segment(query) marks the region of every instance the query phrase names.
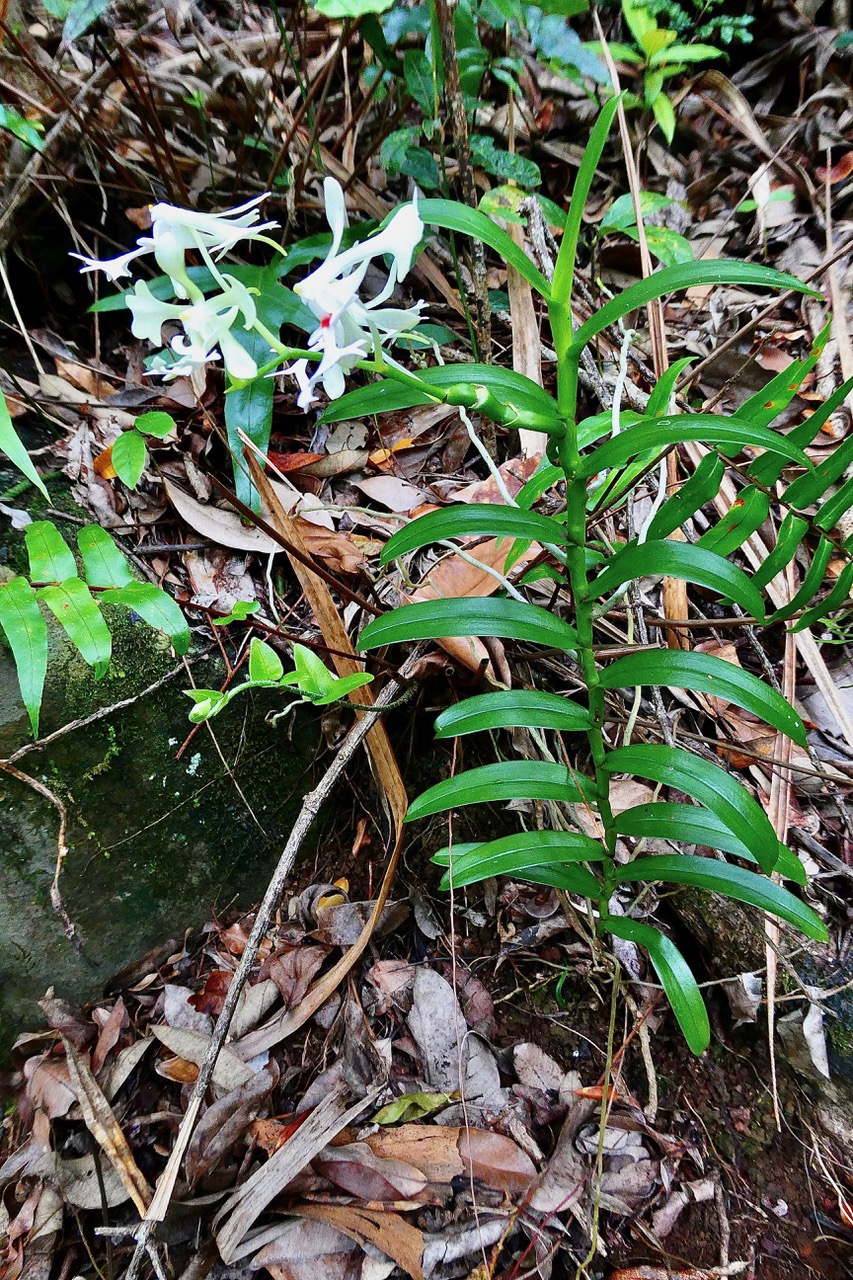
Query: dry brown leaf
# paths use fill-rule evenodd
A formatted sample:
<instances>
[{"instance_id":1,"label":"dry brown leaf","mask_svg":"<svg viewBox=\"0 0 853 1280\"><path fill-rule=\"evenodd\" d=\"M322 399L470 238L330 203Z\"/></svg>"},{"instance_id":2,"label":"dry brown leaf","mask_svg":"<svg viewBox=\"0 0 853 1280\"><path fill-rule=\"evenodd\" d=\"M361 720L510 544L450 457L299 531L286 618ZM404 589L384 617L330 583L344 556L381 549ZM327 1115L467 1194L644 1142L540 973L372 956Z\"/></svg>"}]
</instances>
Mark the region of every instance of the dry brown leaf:
<instances>
[{"instance_id":1,"label":"dry brown leaf","mask_svg":"<svg viewBox=\"0 0 853 1280\"><path fill-rule=\"evenodd\" d=\"M381 475L354 482L355 487L371 499L395 513L406 514L429 500L428 494L414 485L393 475Z\"/></svg>"},{"instance_id":2,"label":"dry brown leaf","mask_svg":"<svg viewBox=\"0 0 853 1280\"><path fill-rule=\"evenodd\" d=\"M312 1161L313 1168L330 1182L365 1201L410 1200L417 1198L426 1188L426 1180L423 1174L413 1166L399 1160L377 1156L365 1142L328 1147Z\"/></svg>"},{"instance_id":3,"label":"dry brown leaf","mask_svg":"<svg viewBox=\"0 0 853 1280\"><path fill-rule=\"evenodd\" d=\"M101 1148L141 1216L145 1213L151 1198L151 1191L135 1160L126 1138L108 1102L82 1054L77 1050L70 1040L64 1039L69 1072L86 1126Z\"/></svg>"},{"instance_id":4,"label":"dry brown leaf","mask_svg":"<svg viewBox=\"0 0 853 1280\"><path fill-rule=\"evenodd\" d=\"M294 1008L304 997L313 979L330 953L325 946L298 946L273 958L270 962L268 970L269 976L276 985L287 1010Z\"/></svg>"},{"instance_id":5,"label":"dry brown leaf","mask_svg":"<svg viewBox=\"0 0 853 1280\"><path fill-rule=\"evenodd\" d=\"M204 1113L199 1121L188 1149L186 1159L187 1178L192 1185L214 1169L248 1133L250 1127L278 1080L279 1070L274 1065L257 1073L254 1078L212 1104Z\"/></svg>"},{"instance_id":6,"label":"dry brown leaf","mask_svg":"<svg viewBox=\"0 0 853 1280\"><path fill-rule=\"evenodd\" d=\"M101 1027L101 1031L92 1055L92 1070L95 1075L99 1075L107 1056L118 1042L122 1031L128 1022L127 1013L123 1000L120 995L110 1010ZM96 1015L102 1011L95 1010Z\"/></svg>"},{"instance_id":7,"label":"dry brown leaf","mask_svg":"<svg viewBox=\"0 0 853 1280\"><path fill-rule=\"evenodd\" d=\"M150 1030L170 1052L198 1067L204 1060L210 1039L208 1035L194 1031L155 1024ZM214 1070L213 1081L220 1093L228 1093L250 1081L255 1073L226 1046L221 1051Z\"/></svg>"},{"instance_id":8,"label":"dry brown leaf","mask_svg":"<svg viewBox=\"0 0 853 1280\"><path fill-rule=\"evenodd\" d=\"M299 1206L298 1212L302 1215L327 1224L361 1244L370 1244L388 1256L414 1280L423 1280L422 1260L424 1245L423 1233L397 1213L352 1207L313 1204Z\"/></svg>"},{"instance_id":9,"label":"dry brown leaf","mask_svg":"<svg viewBox=\"0 0 853 1280\"><path fill-rule=\"evenodd\" d=\"M27 1082L27 1095L34 1106L43 1110L46 1115L52 1119L63 1117L75 1103L76 1095L70 1079L67 1066L64 1062L35 1056L24 1063L24 1075Z\"/></svg>"}]
</instances>

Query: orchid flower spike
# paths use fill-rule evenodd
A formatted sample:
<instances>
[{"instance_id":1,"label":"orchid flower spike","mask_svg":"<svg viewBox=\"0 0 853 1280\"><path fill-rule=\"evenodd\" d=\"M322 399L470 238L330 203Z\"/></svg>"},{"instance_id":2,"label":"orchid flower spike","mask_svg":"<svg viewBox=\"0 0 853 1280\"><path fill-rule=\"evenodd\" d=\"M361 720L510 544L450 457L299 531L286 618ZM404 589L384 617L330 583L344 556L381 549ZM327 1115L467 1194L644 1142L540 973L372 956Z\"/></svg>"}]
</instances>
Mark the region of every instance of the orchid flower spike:
<instances>
[{"instance_id":1,"label":"orchid flower spike","mask_svg":"<svg viewBox=\"0 0 853 1280\"><path fill-rule=\"evenodd\" d=\"M415 202L399 207L383 230L345 250L341 250L343 234L348 223L343 190L335 178L324 179L325 212L332 232L332 243L325 261L293 289L320 322L307 340L308 349L322 352L321 360L309 368L309 361L302 359L283 371L295 377L299 388L297 403L306 411L317 398L313 391L319 382L330 399L338 399L344 392L346 375L370 352L378 352L384 343L414 329L420 321L423 301L407 309L382 306L411 268L416 249L423 237L424 227ZM372 262L390 255L391 263L385 285L375 297L365 302L357 295Z\"/></svg>"},{"instance_id":2,"label":"orchid flower spike","mask_svg":"<svg viewBox=\"0 0 853 1280\"><path fill-rule=\"evenodd\" d=\"M131 275L129 265L133 260L152 252L159 268L171 278L179 297L198 301L202 296L201 292L188 278L185 257L186 250L198 250L206 260L220 257L241 242L267 238L264 233L279 226L274 222L258 222L259 212L257 207L270 193L265 193L233 209L214 214L206 214L162 203L151 206L151 235L139 237L136 248L113 259L102 261L79 254L72 255L84 262L80 272L103 271L112 282Z\"/></svg>"}]
</instances>

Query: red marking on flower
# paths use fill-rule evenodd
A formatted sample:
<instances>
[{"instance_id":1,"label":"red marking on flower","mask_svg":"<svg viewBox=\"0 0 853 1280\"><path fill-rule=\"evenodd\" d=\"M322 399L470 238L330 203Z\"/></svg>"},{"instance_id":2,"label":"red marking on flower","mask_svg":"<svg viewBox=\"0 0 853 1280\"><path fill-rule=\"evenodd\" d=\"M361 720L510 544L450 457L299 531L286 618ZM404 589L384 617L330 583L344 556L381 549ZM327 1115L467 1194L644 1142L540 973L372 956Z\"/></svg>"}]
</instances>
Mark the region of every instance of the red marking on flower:
<instances>
[{"instance_id":1,"label":"red marking on flower","mask_svg":"<svg viewBox=\"0 0 853 1280\"><path fill-rule=\"evenodd\" d=\"M320 322L320 327L324 329L328 329L331 323L332 318L331 314L322 318Z\"/></svg>"}]
</instances>

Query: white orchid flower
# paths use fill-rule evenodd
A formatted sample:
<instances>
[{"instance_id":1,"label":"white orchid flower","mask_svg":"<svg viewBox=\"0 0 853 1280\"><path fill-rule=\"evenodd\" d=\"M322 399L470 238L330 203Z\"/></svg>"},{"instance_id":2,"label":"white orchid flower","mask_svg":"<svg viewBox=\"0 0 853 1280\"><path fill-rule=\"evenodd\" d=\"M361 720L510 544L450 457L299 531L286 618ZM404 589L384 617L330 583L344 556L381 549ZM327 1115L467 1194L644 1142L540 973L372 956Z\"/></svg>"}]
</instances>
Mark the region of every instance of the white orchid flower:
<instances>
[{"instance_id":1,"label":"white orchid flower","mask_svg":"<svg viewBox=\"0 0 853 1280\"><path fill-rule=\"evenodd\" d=\"M368 352L379 350L383 343L415 328L419 322L423 301L409 309L381 307L410 269L414 255L425 229L414 201L397 210L384 230L341 252L342 239L347 220L343 190L335 178L324 179L325 210L332 233L332 243L325 261L293 289L320 322L307 340L308 349L322 351L322 360L309 372L309 363L303 359L284 371L295 377L300 390L297 403L305 410L315 401L314 388L319 382L330 399L340 398L345 388L345 377ZM364 301L357 296L371 262L389 255L392 260L385 286L372 300Z\"/></svg>"},{"instance_id":2,"label":"white orchid flower","mask_svg":"<svg viewBox=\"0 0 853 1280\"><path fill-rule=\"evenodd\" d=\"M178 297L197 301L204 295L188 278L185 256L187 250L198 250L207 261L211 255L217 259L243 241L257 240L270 241L264 233L279 226L274 221L258 223L259 214L257 206L270 194L266 193L235 208L211 215L181 208L160 202L150 207L152 234L138 238L137 248L110 260L99 260L79 254L72 255L84 262L80 272L103 271L112 282L130 274L129 262L151 252L160 269L171 278Z\"/></svg>"},{"instance_id":3,"label":"white orchid flower","mask_svg":"<svg viewBox=\"0 0 853 1280\"><path fill-rule=\"evenodd\" d=\"M167 322L178 322L184 330L169 341L169 346L178 359L176 364L164 367L159 362L154 370L170 381L178 376L188 376L203 365L221 357L230 376L235 379L248 380L257 376L257 364L230 331L239 315L246 330L251 329L258 317L255 302L249 290L232 276L216 272L222 287L220 292L186 306L162 301L154 297L146 282L138 282L126 301L134 319L130 330L135 336L158 345L161 341L161 328Z\"/></svg>"}]
</instances>

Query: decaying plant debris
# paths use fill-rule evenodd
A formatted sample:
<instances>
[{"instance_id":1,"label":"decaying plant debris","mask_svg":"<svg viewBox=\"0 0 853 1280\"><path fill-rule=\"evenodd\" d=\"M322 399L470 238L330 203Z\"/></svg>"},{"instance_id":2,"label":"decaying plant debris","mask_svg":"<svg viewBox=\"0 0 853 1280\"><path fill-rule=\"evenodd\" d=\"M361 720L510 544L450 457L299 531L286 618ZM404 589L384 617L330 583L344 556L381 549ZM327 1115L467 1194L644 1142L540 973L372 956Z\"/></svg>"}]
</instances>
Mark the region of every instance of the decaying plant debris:
<instances>
[{"instance_id":1,"label":"decaying plant debris","mask_svg":"<svg viewBox=\"0 0 853 1280\"><path fill-rule=\"evenodd\" d=\"M847 616L838 611L827 629L762 635L673 579L640 592L634 612L608 615L608 644L680 642L773 677L810 727L808 752L717 697L663 694L635 706L612 702L613 720L666 730L724 763L754 789L809 871L808 899L830 926L831 945L806 949L727 905L684 890L671 921L707 977L715 1044L700 1063L687 1062L659 993L629 947L617 956L630 980L618 1012L611 1089L603 1091L610 980L569 900L508 880L456 895L449 908L427 863L447 829L410 840L394 882L403 778L429 738L412 715L446 705L469 684L529 678L569 691L575 676L558 661L492 640L447 641L413 656L395 709L364 726L374 768L351 772L361 807L357 829L324 834L320 881L300 863L261 930L223 1047L212 1063L210 1042L256 918L232 913L136 965L82 1011L51 990L41 1003L44 1026L18 1038L9 1079L0 1227L5 1277L120 1275L136 1264L192 1279L267 1270L275 1279L561 1275L643 1278L846 1276L853 1253L853 1121L848 900L853 861L848 792L853 746ZM383 142L414 110L361 74L367 47L354 22L327 22L310 9L185 3L111 6L95 31L68 43L49 7L20 2L1 17L0 76L18 105L44 125L40 151L4 137L4 395L60 506L68 485L85 518L111 531L141 572L184 606L197 646L225 656L227 689L247 657L247 626L215 627L242 600L258 604L249 626L272 643L283 637L351 662L350 624L397 601L492 594L505 556L494 542L418 558L416 581L379 573L378 552L403 519L443 501L502 501L534 474L542 440L530 432L482 434L500 464L495 475L448 404L322 427L300 412L292 382L277 383L264 528L251 527L226 495L232 482L218 375L160 384L144 375L141 347L109 313L80 318L81 283L67 252L118 254L144 229L151 198L218 208L272 190L267 206L292 244L320 228L320 169L342 181L355 214L380 220L409 189L378 162ZM609 332L581 374L589 414L610 408L615 392L642 408L661 360L695 357L680 392L733 409L823 338L815 364L786 411L784 426L800 423L852 374L851 62L807 7L778 0L731 63L684 78L674 145L649 132L638 147L642 186L675 200L655 220L689 239L696 257L751 257L818 283L824 299L764 298L734 287L679 296L635 333ZM415 268L432 319L460 336L441 345L447 362L470 358L459 285L475 303L475 330L494 358L549 386L554 366L525 280L475 256L455 274L451 242L435 235ZM521 96L509 111L505 91L479 126L540 164L543 193L562 206L597 107L583 90L522 48ZM611 147L586 215L595 249L582 280L590 295L643 274L634 239L593 235L628 185L618 147ZM141 484L130 490L116 478L109 449L143 409L167 410L177 429L152 441ZM530 200L514 232L547 273L553 233ZM782 511L774 504L736 553L757 568L773 545ZM850 398L830 416L809 456L821 463L851 434ZM45 511L5 473L0 513L14 528ZM671 456L667 483L691 475L703 452L690 443ZM697 515L694 529L729 512L740 491L734 469L717 506ZM330 763L352 722L335 711L323 721ZM180 1128L205 1062L213 1074L192 1127ZM614 784L621 808L653 798L644 782ZM449 180L471 181L450 125ZM778 1031L773 1065L767 1050L767 998ZM841 553L826 565L825 592L845 566ZM515 750L533 757L540 746L518 730ZM793 597L803 562L776 589ZM613 512L609 533L623 539L625 512ZM183 1161L169 1163L179 1132L187 1141ZM495 182L477 172L473 189L480 198ZM537 564L534 547L512 576ZM283 525L280 507L303 518Z\"/></svg>"}]
</instances>

